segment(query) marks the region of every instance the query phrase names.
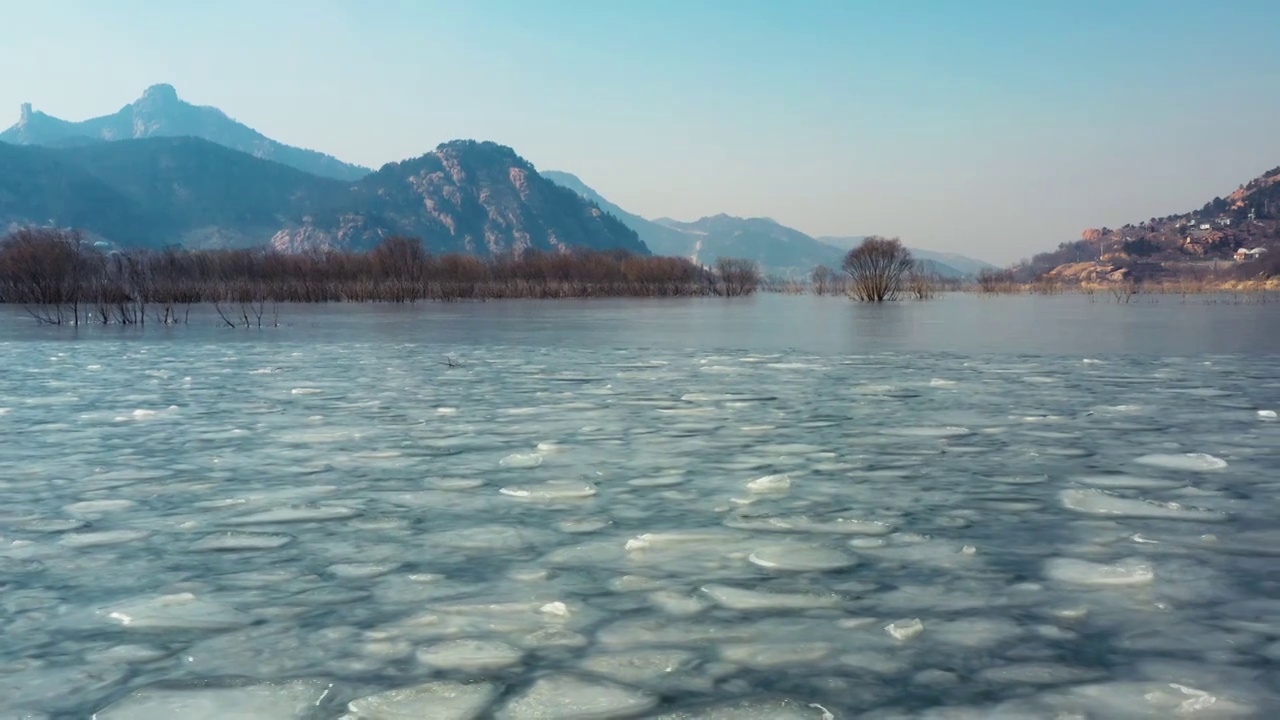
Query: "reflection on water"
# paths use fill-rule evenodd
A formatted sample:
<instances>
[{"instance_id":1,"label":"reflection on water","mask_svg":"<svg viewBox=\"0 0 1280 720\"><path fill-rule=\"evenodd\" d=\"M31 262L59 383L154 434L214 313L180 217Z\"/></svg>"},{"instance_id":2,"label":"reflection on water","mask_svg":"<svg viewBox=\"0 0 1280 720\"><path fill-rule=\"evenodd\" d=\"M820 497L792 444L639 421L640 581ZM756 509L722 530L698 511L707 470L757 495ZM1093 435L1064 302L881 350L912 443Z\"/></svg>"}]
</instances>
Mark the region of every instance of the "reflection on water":
<instances>
[{"instance_id":1,"label":"reflection on water","mask_svg":"<svg viewBox=\"0 0 1280 720\"><path fill-rule=\"evenodd\" d=\"M1280 384L1270 306L1106 306L1072 298L972 299L868 309L830 300L767 297L741 303L520 303L408 308L287 308L287 327L259 332L196 326L123 334L118 328L34 329L15 314L0 325L0 588L0 715L103 718L375 718L1274 717L1280 706L1280 588L1276 585Z\"/></svg>"}]
</instances>

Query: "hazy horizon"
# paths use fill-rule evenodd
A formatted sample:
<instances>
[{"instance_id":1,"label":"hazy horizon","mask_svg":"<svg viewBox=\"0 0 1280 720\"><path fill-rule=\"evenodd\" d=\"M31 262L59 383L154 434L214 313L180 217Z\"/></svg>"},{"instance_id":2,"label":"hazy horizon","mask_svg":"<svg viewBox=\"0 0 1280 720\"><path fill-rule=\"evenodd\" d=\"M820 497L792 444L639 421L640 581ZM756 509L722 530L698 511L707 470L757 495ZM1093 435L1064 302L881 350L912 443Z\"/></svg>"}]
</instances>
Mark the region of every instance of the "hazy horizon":
<instances>
[{"instance_id":1,"label":"hazy horizon","mask_svg":"<svg viewBox=\"0 0 1280 720\"><path fill-rule=\"evenodd\" d=\"M542 170L572 172L617 205L646 217L766 216L813 235L896 235L912 246L1009 262L1078 238L1081 230L1193 209L1280 163L1280 85L1268 57L1280 6L1257 1L1203 2L1042 3L1014 8L993 2L893 4L819 1L791 7L765 2L620 2L602 6L577 0L536 5L500 0L474 5L390 2L365 7L343 2L252 4L240 0L190 8L133 0L106 6L66 0L8 8L12 26L41 29L8 39L13 57L35 58L0 85L0 126L15 123L20 103L70 121L114 112L154 83L171 83L188 103L214 106L274 139L372 167L423 154L445 140L471 138L507 144Z\"/></svg>"}]
</instances>

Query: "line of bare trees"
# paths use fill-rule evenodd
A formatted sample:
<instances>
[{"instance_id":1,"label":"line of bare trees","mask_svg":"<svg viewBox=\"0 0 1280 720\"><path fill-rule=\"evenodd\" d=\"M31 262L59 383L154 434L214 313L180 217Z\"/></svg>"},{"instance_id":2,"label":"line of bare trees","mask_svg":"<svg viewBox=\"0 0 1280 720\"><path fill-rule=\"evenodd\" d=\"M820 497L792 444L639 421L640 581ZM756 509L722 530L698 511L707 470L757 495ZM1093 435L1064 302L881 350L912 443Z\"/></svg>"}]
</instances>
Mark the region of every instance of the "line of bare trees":
<instances>
[{"instance_id":1,"label":"line of bare trees","mask_svg":"<svg viewBox=\"0 0 1280 720\"><path fill-rule=\"evenodd\" d=\"M222 322L232 326L260 326L276 321L275 303L448 301L511 298L733 296L754 294L761 280L754 262L724 258L711 270L682 258L636 256L622 251L573 251L554 253L533 250L485 258L462 254L430 255L418 239L390 237L368 253L325 251L288 255L260 249L189 251L175 249L104 252L86 243L76 231L27 227L0 239L0 302L23 305L39 322L52 324L107 323L131 324L187 322L193 305L212 304Z\"/></svg>"}]
</instances>

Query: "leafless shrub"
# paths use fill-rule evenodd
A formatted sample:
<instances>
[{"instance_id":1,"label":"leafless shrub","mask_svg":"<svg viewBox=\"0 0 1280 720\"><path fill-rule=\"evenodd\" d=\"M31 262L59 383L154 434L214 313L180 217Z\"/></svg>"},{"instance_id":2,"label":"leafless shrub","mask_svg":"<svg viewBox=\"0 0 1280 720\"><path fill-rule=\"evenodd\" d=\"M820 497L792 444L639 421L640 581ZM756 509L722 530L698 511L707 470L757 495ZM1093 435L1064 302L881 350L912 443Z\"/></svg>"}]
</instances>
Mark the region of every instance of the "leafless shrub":
<instances>
[{"instance_id":1,"label":"leafless shrub","mask_svg":"<svg viewBox=\"0 0 1280 720\"><path fill-rule=\"evenodd\" d=\"M1012 270L1004 269L993 269L987 268L979 272L976 279L978 289L981 294L1010 294L1018 291L1018 286L1015 280L1015 275Z\"/></svg>"},{"instance_id":2,"label":"leafless shrub","mask_svg":"<svg viewBox=\"0 0 1280 720\"><path fill-rule=\"evenodd\" d=\"M1133 281L1125 280L1113 284L1109 287L1117 303L1130 303L1138 291L1137 286Z\"/></svg>"},{"instance_id":3,"label":"leafless shrub","mask_svg":"<svg viewBox=\"0 0 1280 720\"><path fill-rule=\"evenodd\" d=\"M925 300L934 298L943 285L943 279L936 273L930 272L922 268L917 262L907 276L906 285L911 295L918 300Z\"/></svg>"},{"instance_id":4,"label":"leafless shrub","mask_svg":"<svg viewBox=\"0 0 1280 720\"><path fill-rule=\"evenodd\" d=\"M758 264L753 260L723 257L716 260L717 293L728 297L751 295L756 291L761 282L761 274Z\"/></svg>"},{"instance_id":5,"label":"leafless shrub","mask_svg":"<svg viewBox=\"0 0 1280 720\"><path fill-rule=\"evenodd\" d=\"M84 299L88 272L84 242L79 232L47 228L28 228L18 230L0 241L0 301L24 305L31 316L43 324L78 324L81 320L81 305Z\"/></svg>"},{"instance_id":6,"label":"leafless shrub","mask_svg":"<svg viewBox=\"0 0 1280 720\"><path fill-rule=\"evenodd\" d=\"M751 294L761 282L758 269L753 262L730 259L714 273L683 258L637 256L620 251L521 252L485 258L458 254L431 256L417 239L389 238L368 254L330 251L290 254L258 249L193 251L173 249L103 253L83 245L78 234L61 230L30 229L17 231L0 242L0 302L23 304L39 322L57 323L92 322L142 324L149 319L163 324L186 323L195 304L213 304L221 323L231 327L259 327L279 323L278 302L392 302L481 300L501 298L634 297L664 297L721 294Z\"/></svg>"},{"instance_id":7,"label":"leafless shrub","mask_svg":"<svg viewBox=\"0 0 1280 720\"><path fill-rule=\"evenodd\" d=\"M819 265L812 270L810 277L812 290L816 295L839 294L844 292L845 286L839 274L831 268L825 265Z\"/></svg>"},{"instance_id":8,"label":"leafless shrub","mask_svg":"<svg viewBox=\"0 0 1280 720\"><path fill-rule=\"evenodd\" d=\"M867 237L857 248L849 251L843 262L843 270L849 276L851 283L850 291L853 297L863 302L881 302L895 300L902 290L907 277L916 266L909 250L905 248L897 238L889 239L877 236Z\"/></svg>"}]
</instances>

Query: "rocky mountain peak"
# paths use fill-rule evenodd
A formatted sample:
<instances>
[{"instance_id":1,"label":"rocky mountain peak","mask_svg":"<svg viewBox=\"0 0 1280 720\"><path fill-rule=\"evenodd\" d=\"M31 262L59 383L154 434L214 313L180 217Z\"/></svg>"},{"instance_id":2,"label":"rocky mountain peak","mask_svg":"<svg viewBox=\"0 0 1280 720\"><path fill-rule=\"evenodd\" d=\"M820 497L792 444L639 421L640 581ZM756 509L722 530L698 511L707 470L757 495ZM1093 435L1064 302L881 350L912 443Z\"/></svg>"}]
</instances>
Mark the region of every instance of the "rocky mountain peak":
<instances>
[{"instance_id":1,"label":"rocky mountain peak","mask_svg":"<svg viewBox=\"0 0 1280 720\"><path fill-rule=\"evenodd\" d=\"M93 141L114 141L152 137L196 137L258 157L275 161L315 175L347 181L355 181L369 174L369 169L340 161L323 153L287 145L266 137L259 132L230 118L217 108L196 105L182 100L173 85L161 83L149 86L139 98L113 113L75 122L64 121L33 110L29 104L22 105L22 117L16 125L0 133L0 141L14 144L56 146Z\"/></svg>"},{"instance_id":2,"label":"rocky mountain peak","mask_svg":"<svg viewBox=\"0 0 1280 720\"><path fill-rule=\"evenodd\" d=\"M179 100L176 90L172 85L166 84L156 84L149 87L145 90L141 99L153 103L177 103Z\"/></svg>"}]
</instances>

